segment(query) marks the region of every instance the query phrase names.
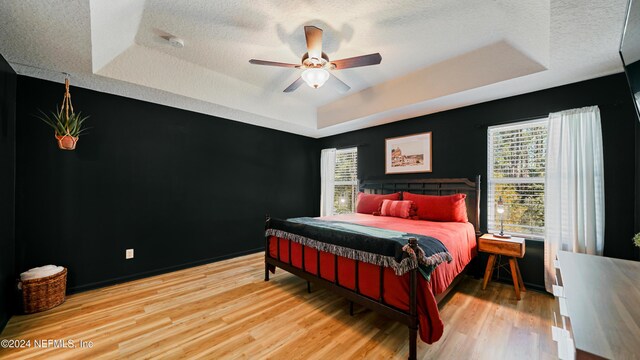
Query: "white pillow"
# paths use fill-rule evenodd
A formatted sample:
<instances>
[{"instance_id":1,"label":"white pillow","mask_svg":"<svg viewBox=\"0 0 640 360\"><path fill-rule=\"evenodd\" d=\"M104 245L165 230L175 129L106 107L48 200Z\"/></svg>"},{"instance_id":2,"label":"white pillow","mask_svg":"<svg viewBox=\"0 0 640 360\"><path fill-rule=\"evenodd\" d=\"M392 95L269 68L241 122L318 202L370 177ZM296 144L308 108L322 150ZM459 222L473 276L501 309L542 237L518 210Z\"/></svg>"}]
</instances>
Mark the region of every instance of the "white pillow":
<instances>
[{"instance_id":1,"label":"white pillow","mask_svg":"<svg viewBox=\"0 0 640 360\"><path fill-rule=\"evenodd\" d=\"M20 274L21 281L36 279L54 275L64 270L64 268L60 266L50 265L45 266L33 268L27 271Z\"/></svg>"}]
</instances>

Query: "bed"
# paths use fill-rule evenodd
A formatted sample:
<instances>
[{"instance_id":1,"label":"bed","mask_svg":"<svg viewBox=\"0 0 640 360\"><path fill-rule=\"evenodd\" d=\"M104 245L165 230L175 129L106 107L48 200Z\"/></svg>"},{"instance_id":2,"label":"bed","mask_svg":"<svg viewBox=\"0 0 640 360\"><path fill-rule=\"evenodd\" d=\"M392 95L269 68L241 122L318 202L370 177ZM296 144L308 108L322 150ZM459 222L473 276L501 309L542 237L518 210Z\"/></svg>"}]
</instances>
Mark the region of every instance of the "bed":
<instances>
[{"instance_id":1,"label":"bed","mask_svg":"<svg viewBox=\"0 0 640 360\"><path fill-rule=\"evenodd\" d=\"M270 230L276 220L266 219L265 281L269 281L269 272L279 268L306 279L309 292L311 283L329 289L350 300L350 311L353 312L353 303L357 303L392 319L407 325L409 329L409 359L416 359L418 333L424 342L433 343L441 337L444 326L440 318L437 305L457 283L468 264L477 254L477 237L479 233L480 176L473 180L465 179L420 179L391 182L387 181L366 181L361 184L360 191L370 194L392 194L398 192L410 192L414 194L435 195L466 194L465 200L468 222L439 222L360 214L337 215L318 219L323 221L345 223L427 236L438 239L448 249L451 261L441 263L427 276L422 276L417 266L399 274L398 269L365 261L334 251L324 251L316 244L323 242L308 242L296 241L296 235L290 235L293 231L281 233ZM419 251L416 239L411 237L403 248L406 259L410 253Z\"/></svg>"}]
</instances>

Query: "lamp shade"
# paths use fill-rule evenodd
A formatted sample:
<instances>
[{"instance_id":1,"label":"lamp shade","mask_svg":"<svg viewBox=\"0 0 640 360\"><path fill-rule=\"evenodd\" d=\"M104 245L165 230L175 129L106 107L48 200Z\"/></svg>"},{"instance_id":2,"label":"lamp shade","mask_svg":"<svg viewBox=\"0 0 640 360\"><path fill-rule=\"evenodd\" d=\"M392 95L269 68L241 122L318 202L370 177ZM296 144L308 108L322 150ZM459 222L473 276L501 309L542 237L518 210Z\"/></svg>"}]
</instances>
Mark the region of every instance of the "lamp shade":
<instances>
[{"instance_id":1,"label":"lamp shade","mask_svg":"<svg viewBox=\"0 0 640 360\"><path fill-rule=\"evenodd\" d=\"M501 195L497 203L496 209L497 213L502 214L505 212L504 202L503 201Z\"/></svg>"},{"instance_id":2,"label":"lamp shade","mask_svg":"<svg viewBox=\"0 0 640 360\"><path fill-rule=\"evenodd\" d=\"M311 68L304 71L301 75L302 79L312 88L318 88L322 86L328 79L330 75L327 70L320 68Z\"/></svg>"}]
</instances>

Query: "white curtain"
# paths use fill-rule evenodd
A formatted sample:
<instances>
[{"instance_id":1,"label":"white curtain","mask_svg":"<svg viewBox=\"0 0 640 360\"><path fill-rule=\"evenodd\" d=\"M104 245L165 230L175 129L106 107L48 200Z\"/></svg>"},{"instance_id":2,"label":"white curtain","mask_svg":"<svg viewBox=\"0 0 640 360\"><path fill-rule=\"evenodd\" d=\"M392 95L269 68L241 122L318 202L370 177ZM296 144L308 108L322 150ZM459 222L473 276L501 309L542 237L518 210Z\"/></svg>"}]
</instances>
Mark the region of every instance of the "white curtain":
<instances>
[{"instance_id":1,"label":"white curtain","mask_svg":"<svg viewBox=\"0 0 640 360\"><path fill-rule=\"evenodd\" d=\"M555 281L555 270L553 264L559 250L591 254L602 255L604 246L604 175L602 138L600 114L598 107L594 106L549 114L549 121L546 166L545 189L545 284L547 291L552 292L552 285Z\"/></svg>"},{"instance_id":2,"label":"white curtain","mask_svg":"<svg viewBox=\"0 0 640 360\"><path fill-rule=\"evenodd\" d=\"M323 216L328 216L333 215L334 192L335 178L336 148L332 148L330 149L323 149L321 152L321 192L320 215Z\"/></svg>"}]
</instances>

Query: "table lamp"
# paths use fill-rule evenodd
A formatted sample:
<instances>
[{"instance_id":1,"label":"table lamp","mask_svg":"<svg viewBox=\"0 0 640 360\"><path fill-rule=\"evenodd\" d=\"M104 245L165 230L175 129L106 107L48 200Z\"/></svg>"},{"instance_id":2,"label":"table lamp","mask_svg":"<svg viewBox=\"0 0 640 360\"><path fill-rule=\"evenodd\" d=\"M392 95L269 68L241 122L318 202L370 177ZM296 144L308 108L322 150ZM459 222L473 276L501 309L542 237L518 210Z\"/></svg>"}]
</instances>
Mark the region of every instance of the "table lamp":
<instances>
[{"instance_id":1,"label":"table lamp","mask_svg":"<svg viewBox=\"0 0 640 360\"><path fill-rule=\"evenodd\" d=\"M500 233L496 233L492 234L496 237L501 238L511 238L511 235L505 234L504 233L504 229L503 224L505 208L504 203L501 196L500 196L498 200L496 208L496 212L500 215Z\"/></svg>"}]
</instances>

